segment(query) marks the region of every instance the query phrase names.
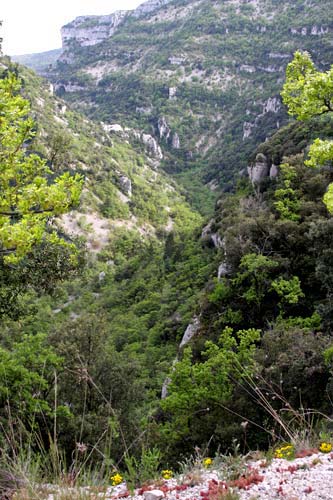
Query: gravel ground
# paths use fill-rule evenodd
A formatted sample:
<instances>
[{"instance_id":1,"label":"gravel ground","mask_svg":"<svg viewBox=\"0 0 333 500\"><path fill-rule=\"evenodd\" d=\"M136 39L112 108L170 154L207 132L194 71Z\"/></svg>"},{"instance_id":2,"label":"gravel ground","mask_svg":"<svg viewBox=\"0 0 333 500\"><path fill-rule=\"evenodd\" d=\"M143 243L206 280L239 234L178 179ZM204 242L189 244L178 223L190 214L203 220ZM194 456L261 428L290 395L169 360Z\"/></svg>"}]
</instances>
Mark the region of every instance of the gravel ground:
<instances>
[{"instance_id":1,"label":"gravel ground","mask_svg":"<svg viewBox=\"0 0 333 500\"><path fill-rule=\"evenodd\" d=\"M271 500L275 499L296 500L333 500L333 453L315 453L310 456L289 461L282 459L274 459L268 466L263 460L247 462L247 472L248 482L254 481L254 484L248 484L244 481L245 488L238 488L237 485L228 486L233 491L238 493L241 500ZM129 498L133 500L222 500L221 491L227 491L222 480L223 474L223 469L195 471L181 478L162 481L143 489L137 489L133 496L129 495L125 484L110 488L105 492L91 493L91 499L116 500L123 498ZM49 495L47 500L58 500L59 491ZM80 492L85 492L89 498L90 488L85 488ZM73 490L73 499L77 499L77 490ZM191 483L198 482L192 487Z\"/></svg>"}]
</instances>

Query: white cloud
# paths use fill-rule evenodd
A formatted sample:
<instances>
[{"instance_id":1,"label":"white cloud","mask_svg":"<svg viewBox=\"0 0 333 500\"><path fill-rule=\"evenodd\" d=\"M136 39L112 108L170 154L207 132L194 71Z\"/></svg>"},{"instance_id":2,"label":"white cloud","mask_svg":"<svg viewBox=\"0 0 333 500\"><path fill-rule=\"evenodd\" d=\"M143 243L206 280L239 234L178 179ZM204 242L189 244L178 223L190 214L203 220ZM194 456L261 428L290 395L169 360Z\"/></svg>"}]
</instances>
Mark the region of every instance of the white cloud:
<instances>
[{"instance_id":1,"label":"white cloud","mask_svg":"<svg viewBox=\"0 0 333 500\"><path fill-rule=\"evenodd\" d=\"M4 54L14 55L39 52L61 47L60 29L63 25L80 15L103 14L109 14L116 10L134 9L144 0L59 0L55 1L45 0L5 0L0 8L0 18L3 22L1 33L3 40L2 46Z\"/></svg>"}]
</instances>

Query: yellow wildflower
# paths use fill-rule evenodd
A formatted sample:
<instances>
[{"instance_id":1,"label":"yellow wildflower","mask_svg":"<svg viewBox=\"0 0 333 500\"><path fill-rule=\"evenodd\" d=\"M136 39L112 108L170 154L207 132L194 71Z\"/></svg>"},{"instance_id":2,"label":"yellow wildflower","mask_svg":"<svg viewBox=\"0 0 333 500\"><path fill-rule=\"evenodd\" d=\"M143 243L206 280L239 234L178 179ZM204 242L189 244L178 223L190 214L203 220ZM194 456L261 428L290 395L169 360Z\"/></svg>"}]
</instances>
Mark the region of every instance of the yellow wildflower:
<instances>
[{"instance_id":1,"label":"yellow wildflower","mask_svg":"<svg viewBox=\"0 0 333 500\"><path fill-rule=\"evenodd\" d=\"M162 477L166 480L168 480L172 478L173 474L174 473L170 470L167 469L162 471Z\"/></svg>"},{"instance_id":2,"label":"yellow wildflower","mask_svg":"<svg viewBox=\"0 0 333 500\"><path fill-rule=\"evenodd\" d=\"M295 452L294 447L294 446L290 444L287 444L275 450L275 458L276 458L283 459L281 458L288 459L293 458Z\"/></svg>"},{"instance_id":3,"label":"yellow wildflower","mask_svg":"<svg viewBox=\"0 0 333 500\"><path fill-rule=\"evenodd\" d=\"M123 482L123 477L118 473L117 473L110 477L112 486L114 486L118 485Z\"/></svg>"},{"instance_id":4,"label":"yellow wildflower","mask_svg":"<svg viewBox=\"0 0 333 500\"><path fill-rule=\"evenodd\" d=\"M332 444L326 442L322 442L319 447L319 450L324 453L328 453L332 451Z\"/></svg>"},{"instance_id":5,"label":"yellow wildflower","mask_svg":"<svg viewBox=\"0 0 333 500\"><path fill-rule=\"evenodd\" d=\"M203 462L204 467L207 468L211 466L213 462L214 461L210 458L208 457L204 459Z\"/></svg>"}]
</instances>

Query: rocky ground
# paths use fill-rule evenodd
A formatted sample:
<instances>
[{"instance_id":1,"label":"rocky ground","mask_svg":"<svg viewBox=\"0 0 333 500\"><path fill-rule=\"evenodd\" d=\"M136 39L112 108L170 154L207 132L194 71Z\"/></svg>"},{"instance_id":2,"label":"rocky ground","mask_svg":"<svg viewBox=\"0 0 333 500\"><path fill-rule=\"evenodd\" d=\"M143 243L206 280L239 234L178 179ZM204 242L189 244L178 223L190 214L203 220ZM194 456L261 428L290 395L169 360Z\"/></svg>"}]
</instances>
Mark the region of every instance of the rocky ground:
<instances>
[{"instance_id":1,"label":"rocky ground","mask_svg":"<svg viewBox=\"0 0 333 500\"><path fill-rule=\"evenodd\" d=\"M333 500L333 453L321 453L315 452L310 455L292 460L274 459L269 463L265 460L251 460L242 463L242 475L235 479L230 479L230 471L227 471L223 465L212 464L211 468L205 469L196 467L190 472L175 478L157 481L153 484L135 490L132 496L124 483L101 492L91 488L83 488L80 492L76 490L58 491L49 492L45 499L50 500L57 500L61 498L102 500L116 500L124 498L135 500L224 500L270 500L283 498L287 500Z\"/></svg>"}]
</instances>

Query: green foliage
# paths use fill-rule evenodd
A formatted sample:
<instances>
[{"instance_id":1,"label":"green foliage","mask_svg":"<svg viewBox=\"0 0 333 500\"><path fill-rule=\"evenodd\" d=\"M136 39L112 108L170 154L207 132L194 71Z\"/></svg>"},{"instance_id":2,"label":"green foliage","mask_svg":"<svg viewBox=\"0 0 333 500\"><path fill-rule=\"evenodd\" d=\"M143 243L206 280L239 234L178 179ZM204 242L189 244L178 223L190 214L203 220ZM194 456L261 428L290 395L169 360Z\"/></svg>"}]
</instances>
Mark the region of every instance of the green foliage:
<instances>
[{"instance_id":1,"label":"green foliage","mask_svg":"<svg viewBox=\"0 0 333 500\"><path fill-rule=\"evenodd\" d=\"M328 72L320 72L316 70L311 58L308 53L295 52L294 59L287 67L287 78L281 94L285 103L288 107L290 114L296 115L299 120L304 120L327 113L333 113L333 65ZM322 140L318 138L314 142L310 147L309 152L309 160L305 162L307 166L316 167L328 164L332 165L333 157L333 142L328 140ZM333 212L331 197L332 186L330 186L327 193L323 199L329 211Z\"/></svg>"},{"instance_id":2,"label":"green foliage","mask_svg":"<svg viewBox=\"0 0 333 500\"><path fill-rule=\"evenodd\" d=\"M252 367L255 344L260 338L260 331L255 329L241 330L234 333L231 328L225 328L217 344L210 341L206 343L205 350L201 353L203 360L199 362L194 362L190 348L185 348L181 361L176 363L170 375L171 381L168 387L168 395L160 404L165 413L167 422L162 425L161 430L168 446L183 445L189 446L189 439L192 444L202 445L207 436L214 434L215 430L212 421L214 413L219 406L227 404L231 397L233 384L231 380L241 378L245 372L251 372ZM242 367L241 374L239 369L240 365Z\"/></svg>"},{"instance_id":3,"label":"green foliage","mask_svg":"<svg viewBox=\"0 0 333 500\"><path fill-rule=\"evenodd\" d=\"M330 184L325 195L324 196L323 200L326 205L329 212L332 213L333 213L333 184Z\"/></svg>"},{"instance_id":4,"label":"green foliage","mask_svg":"<svg viewBox=\"0 0 333 500\"><path fill-rule=\"evenodd\" d=\"M333 111L333 66L328 72L318 72L309 54L304 52L297 51L294 55L294 59L288 66L286 72L286 81L281 94L286 105L291 115L296 115L299 120L308 119L315 115L319 115L328 112Z\"/></svg>"},{"instance_id":5,"label":"green foliage","mask_svg":"<svg viewBox=\"0 0 333 500\"><path fill-rule=\"evenodd\" d=\"M0 231L1 253L5 254L4 259L6 263L16 263L30 251L33 246L45 239L54 242L61 242L55 232L47 234L46 225L50 215L57 215L67 212L70 208L78 203L82 187L82 178L65 173L50 183L48 178L53 174L44 161L36 154L26 154L24 144L34 136L34 125L32 119L27 117L30 109L28 101L19 95L20 83L13 74L0 81L0 112L2 117L0 127L1 149L0 153L1 173L0 224Z\"/></svg>"},{"instance_id":6,"label":"green foliage","mask_svg":"<svg viewBox=\"0 0 333 500\"><path fill-rule=\"evenodd\" d=\"M249 285L243 295L243 296L248 303L256 303L259 307L265 294L269 287L269 275L272 269L273 271L278 265L278 263L264 255L250 253L252 254L247 254L241 259L240 266L240 271L234 280L234 284L237 285L243 284L245 280Z\"/></svg>"},{"instance_id":7,"label":"green foliage","mask_svg":"<svg viewBox=\"0 0 333 500\"><path fill-rule=\"evenodd\" d=\"M287 280L281 277L273 281L271 285L272 289L275 290L281 299L281 301L290 304L294 304L298 303L299 299L305 296L301 289L301 284L299 279L297 276L293 276L291 279Z\"/></svg>"},{"instance_id":8,"label":"green foliage","mask_svg":"<svg viewBox=\"0 0 333 500\"><path fill-rule=\"evenodd\" d=\"M299 220L300 216L299 217L300 202L298 194L292 186L293 181L297 178L297 173L294 167L290 165L285 163L280 165L281 174L281 178L283 186L279 188L275 191L274 195L277 200L274 204L276 209L280 214L281 218L286 219L293 221Z\"/></svg>"},{"instance_id":9,"label":"green foliage","mask_svg":"<svg viewBox=\"0 0 333 500\"><path fill-rule=\"evenodd\" d=\"M324 361L324 353L329 342L329 335L322 333L315 333L310 330L297 327L286 328L286 324L268 331L263 335L262 344L256 355L256 359L262 367L261 375L268 385L276 388L277 393L283 396L294 408L320 408L324 412L328 410L330 404L328 399L324 395L326 390L331 394L331 388L329 384L329 372ZM281 407L277 398L272 404L277 408Z\"/></svg>"},{"instance_id":10,"label":"green foliage","mask_svg":"<svg viewBox=\"0 0 333 500\"><path fill-rule=\"evenodd\" d=\"M207 296L210 302L217 303L221 301L222 301L229 296L230 296L230 290L225 280L217 281L216 279L216 283L213 292Z\"/></svg>"},{"instance_id":11,"label":"green foliage","mask_svg":"<svg viewBox=\"0 0 333 500\"><path fill-rule=\"evenodd\" d=\"M46 342L46 336L41 334L35 335L26 335L18 342L14 343L11 349L0 348L0 372L1 378L0 393L1 409L2 417L9 419L7 422L9 426L13 420L19 419L27 425L32 425L38 414L51 415L51 409L47 397L52 386L55 372L61 368L62 364L62 360Z\"/></svg>"},{"instance_id":12,"label":"green foliage","mask_svg":"<svg viewBox=\"0 0 333 500\"><path fill-rule=\"evenodd\" d=\"M125 463L127 470L125 477L128 486L131 491L136 487L154 479L158 479L162 455L159 449L155 447L147 450L142 447L141 456L138 460L133 456L125 456Z\"/></svg>"}]
</instances>

